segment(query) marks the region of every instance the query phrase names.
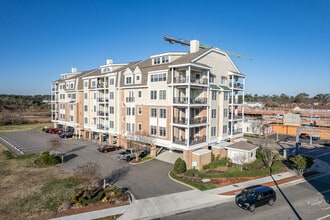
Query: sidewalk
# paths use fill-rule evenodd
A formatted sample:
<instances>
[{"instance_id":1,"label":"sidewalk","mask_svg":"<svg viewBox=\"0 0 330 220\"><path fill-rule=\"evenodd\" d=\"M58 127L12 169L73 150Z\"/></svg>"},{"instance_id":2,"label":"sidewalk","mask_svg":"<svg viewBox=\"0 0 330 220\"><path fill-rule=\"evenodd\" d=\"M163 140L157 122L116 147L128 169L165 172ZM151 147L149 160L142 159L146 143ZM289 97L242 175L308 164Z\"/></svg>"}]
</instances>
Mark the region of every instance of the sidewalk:
<instances>
[{"instance_id":1,"label":"sidewalk","mask_svg":"<svg viewBox=\"0 0 330 220\"><path fill-rule=\"evenodd\" d=\"M290 171L279 174L273 175L273 178L270 176L226 186L205 191L193 190L177 193L144 199L139 200L135 200L128 206L107 209L58 218L58 220L72 220L76 219L83 220L95 219L119 214L124 214L118 219L122 220L145 219L153 219L172 215L193 210L214 206L234 199L234 192L229 195L219 195L225 193L238 191L249 186L261 184L274 183L274 180L280 184L288 184L299 181L304 181L304 177L292 182L291 177L297 176L296 172ZM319 160L315 160L315 162L309 171L313 170L323 174L329 172L329 165Z\"/></svg>"}]
</instances>

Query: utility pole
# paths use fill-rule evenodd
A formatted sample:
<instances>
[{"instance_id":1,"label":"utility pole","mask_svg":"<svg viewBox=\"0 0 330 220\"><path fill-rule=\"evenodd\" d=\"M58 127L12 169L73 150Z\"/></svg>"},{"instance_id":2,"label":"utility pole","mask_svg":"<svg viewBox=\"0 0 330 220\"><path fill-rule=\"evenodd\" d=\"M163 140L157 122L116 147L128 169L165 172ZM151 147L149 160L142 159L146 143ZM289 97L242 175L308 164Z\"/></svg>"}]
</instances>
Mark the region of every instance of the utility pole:
<instances>
[{"instance_id":1,"label":"utility pole","mask_svg":"<svg viewBox=\"0 0 330 220\"><path fill-rule=\"evenodd\" d=\"M313 111L313 107L311 107L310 122L311 120L310 125L310 145L312 145L312 126L313 124L312 119Z\"/></svg>"}]
</instances>

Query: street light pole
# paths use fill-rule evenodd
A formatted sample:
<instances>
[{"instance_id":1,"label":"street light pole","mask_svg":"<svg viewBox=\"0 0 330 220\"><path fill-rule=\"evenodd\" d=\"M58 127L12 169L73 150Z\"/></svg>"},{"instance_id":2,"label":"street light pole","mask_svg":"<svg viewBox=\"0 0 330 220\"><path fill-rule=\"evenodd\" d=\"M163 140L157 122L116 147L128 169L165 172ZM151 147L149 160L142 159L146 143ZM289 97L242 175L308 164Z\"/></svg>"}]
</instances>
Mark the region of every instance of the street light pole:
<instances>
[{"instance_id":1,"label":"street light pole","mask_svg":"<svg viewBox=\"0 0 330 220\"><path fill-rule=\"evenodd\" d=\"M312 145L312 125L313 125L312 121L313 107L311 107L310 122L311 120L310 125L310 145Z\"/></svg>"},{"instance_id":2,"label":"street light pole","mask_svg":"<svg viewBox=\"0 0 330 220\"><path fill-rule=\"evenodd\" d=\"M278 143L278 122L279 114L277 114L276 119L277 127L276 131L277 129L276 140Z\"/></svg>"}]
</instances>

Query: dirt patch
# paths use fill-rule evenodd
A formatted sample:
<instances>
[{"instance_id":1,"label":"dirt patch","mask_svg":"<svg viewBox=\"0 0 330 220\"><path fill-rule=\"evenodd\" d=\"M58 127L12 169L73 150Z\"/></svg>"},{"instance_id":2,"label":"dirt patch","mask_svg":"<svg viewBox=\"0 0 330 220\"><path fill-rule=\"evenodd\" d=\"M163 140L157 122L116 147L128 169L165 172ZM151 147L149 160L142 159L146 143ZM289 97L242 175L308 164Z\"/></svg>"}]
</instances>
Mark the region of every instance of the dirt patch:
<instances>
[{"instance_id":1,"label":"dirt patch","mask_svg":"<svg viewBox=\"0 0 330 220\"><path fill-rule=\"evenodd\" d=\"M220 187L229 185L233 185L238 183L251 180L256 179L261 177L240 177L238 178L212 178L212 183L216 184Z\"/></svg>"}]
</instances>

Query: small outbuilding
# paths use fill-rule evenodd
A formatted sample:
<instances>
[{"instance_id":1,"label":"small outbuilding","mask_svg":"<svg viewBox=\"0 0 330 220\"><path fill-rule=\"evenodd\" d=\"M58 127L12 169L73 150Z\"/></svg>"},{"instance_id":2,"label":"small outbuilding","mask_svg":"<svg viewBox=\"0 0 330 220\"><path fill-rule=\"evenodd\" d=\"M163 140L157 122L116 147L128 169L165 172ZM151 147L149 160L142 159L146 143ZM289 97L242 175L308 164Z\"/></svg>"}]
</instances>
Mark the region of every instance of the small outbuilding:
<instances>
[{"instance_id":1,"label":"small outbuilding","mask_svg":"<svg viewBox=\"0 0 330 220\"><path fill-rule=\"evenodd\" d=\"M259 147L244 141L239 141L241 142L237 142L228 146L226 146L227 152L227 157L230 158L233 163L238 164L251 163L255 161L256 159L256 151Z\"/></svg>"}]
</instances>

